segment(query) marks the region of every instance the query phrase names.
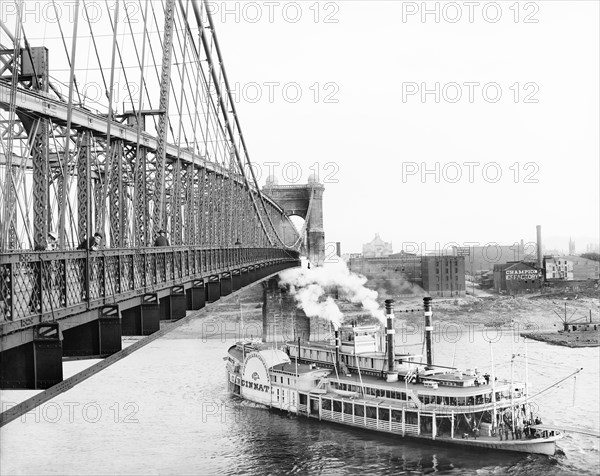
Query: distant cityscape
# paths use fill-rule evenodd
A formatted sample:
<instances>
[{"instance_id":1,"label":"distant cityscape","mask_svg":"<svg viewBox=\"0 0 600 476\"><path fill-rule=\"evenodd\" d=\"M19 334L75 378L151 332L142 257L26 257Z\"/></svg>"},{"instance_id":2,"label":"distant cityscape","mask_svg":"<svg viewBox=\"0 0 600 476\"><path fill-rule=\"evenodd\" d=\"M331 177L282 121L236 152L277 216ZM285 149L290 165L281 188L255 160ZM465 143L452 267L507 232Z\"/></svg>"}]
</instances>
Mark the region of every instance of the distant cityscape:
<instances>
[{"instance_id":1,"label":"distant cityscape","mask_svg":"<svg viewBox=\"0 0 600 476\"><path fill-rule=\"evenodd\" d=\"M570 239L568 243L568 254L554 249L544 249L541 237L541 227L537 227L538 236L537 243L525 245L523 241L509 245L496 245L461 247L454 246L441 250L419 254L402 251L394 253L392 243L385 241L377 232L371 241L363 245L363 253L341 254L352 271L365 275L370 281L384 283L399 294L421 291L433 296L463 296L476 287L510 295L535 292L548 288L573 285L577 283L593 283L597 285L600 275L599 244L587 244L585 253L576 254L576 243Z\"/></svg>"}]
</instances>

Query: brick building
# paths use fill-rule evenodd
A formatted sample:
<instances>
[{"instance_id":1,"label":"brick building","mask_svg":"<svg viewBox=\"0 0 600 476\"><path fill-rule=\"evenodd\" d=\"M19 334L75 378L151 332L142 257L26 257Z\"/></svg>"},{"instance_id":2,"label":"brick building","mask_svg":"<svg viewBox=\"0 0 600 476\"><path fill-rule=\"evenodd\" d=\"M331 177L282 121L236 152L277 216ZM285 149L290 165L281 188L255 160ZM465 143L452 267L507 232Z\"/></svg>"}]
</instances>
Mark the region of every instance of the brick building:
<instances>
[{"instance_id":1,"label":"brick building","mask_svg":"<svg viewBox=\"0 0 600 476\"><path fill-rule=\"evenodd\" d=\"M422 288L432 296L461 296L465 294L465 260L464 256L423 256L421 259Z\"/></svg>"},{"instance_id":2,"label":"brick building","mask_svg":"<svg viewBox=\"0 0 600 476\"><path fill-rule=\"evenodd\" d=\"M428 294L436 296L453 296L465 294L465 258L461 256L420 256L401 252L382 258L356 258L348 261L348 266L351 271L364 275L368 278L367 287L379 291L384 290L389 294L410 294L420 290L417 286L416 290L412 285L420 286Z\"/></svg>"}]
</instances>

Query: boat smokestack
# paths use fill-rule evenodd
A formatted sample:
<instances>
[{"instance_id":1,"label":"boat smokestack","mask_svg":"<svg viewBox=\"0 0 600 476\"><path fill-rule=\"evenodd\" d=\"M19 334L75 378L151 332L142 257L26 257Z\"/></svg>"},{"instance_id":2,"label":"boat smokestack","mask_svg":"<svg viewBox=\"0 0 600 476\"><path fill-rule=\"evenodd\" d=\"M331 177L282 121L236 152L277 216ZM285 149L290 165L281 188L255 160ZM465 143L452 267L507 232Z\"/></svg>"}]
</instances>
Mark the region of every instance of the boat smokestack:
<instances>
[{"instance_id":1,"label":"boat smokestack","mask_svg":"<svg viewBox=\"0 0 600 476\"><path fill-rule=\"evenodd\" d=\"M338 371L340 370L340 359L339 355L340 349L340 338L339 331L336 327L334 330L335 342L335 366Z\"/></svg>"},{"instance_id":2,"label":"boat smokestack","mask_svg":"<svg viewBox=\"0 0 600 476\"><path fill-rule=\"evenodd\" d=\"M386 331L387 337L388 368L388 372L394 372L395 367L394 362L395 352L394 337L395 331L393 325L394 314L393 313L393 305L394 301L390 299L385 301L385 311L387 319L387 327Z\"/></svg>"},{"instance_id":3,"label":"boat smokestack","mask_svg":"<svg viewBox=\"0 0 600 476\"><path fill-rule=\"evenodd\" d=\"M425 327L426 353L427 351L427 366L431 367L433 362L432 355L432 348L431 335L433 330L432 319L432 315L431 296L423 298L424 305Z\"/></svg>"},{"instance_id":4,"label":"boat smokestack","mask_svg":"<svg viewBox=\"0 0 600 476\"><path fill-rule=\"evenodd\" d=\"M537 237L537 253L538 269L542 270L543 264L542 239L541 226L541 225L537 225L536 227Z\"/></svg>"}]
</instances>

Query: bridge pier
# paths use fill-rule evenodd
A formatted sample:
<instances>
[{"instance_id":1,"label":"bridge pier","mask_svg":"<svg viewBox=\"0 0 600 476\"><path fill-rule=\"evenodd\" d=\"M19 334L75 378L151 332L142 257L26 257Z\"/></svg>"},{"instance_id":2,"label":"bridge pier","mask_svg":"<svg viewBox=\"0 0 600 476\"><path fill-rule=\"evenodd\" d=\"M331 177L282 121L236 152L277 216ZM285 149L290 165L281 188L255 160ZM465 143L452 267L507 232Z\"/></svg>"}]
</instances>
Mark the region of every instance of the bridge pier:
<instances>
[{"instance_id":1,"label":"bridge pier","mask_svg":"<svg viewBox=\"0 0 600 476\"><path fill-rule=\"evenodd\" d=\"M9 388L28 389L47 389L63 380L62 359L62 337L58 323L48 323L35 326L33 341L4 351L0 354L0 388L5 389Z\"/></svg>"},{"instance_id":2,"label":"bridge pier","mask_svg":"<svg viewBox=\"0 0 600 476\"><path fill-rule=\"evenodd\" d=\"M164 297L159 300L160 312L160 320L171 320L171 302L169 297L167 296L168 297Z\"/></svg>"},{"instance_id":3,"label":"bridge pier","mask_svg":"<svg viewBox=\"0 0 600 476\"><path fill-rule=\"evenodd\" d=\"M100 357L105 357L121 350L121 338L122 336L120 312L118 306L107 306L100 309L100 315L98 319L63 331L64 338L62 347L64 356L74 357L95 356Z\"/></svg>"},{"instance_id":4,"label":"bridge pier","mask_svg":"<svg viewBox=\"0 0 600 476\"><path fill-rule=\"evenodd\" d=\"M186 316L187 298L184 286L176 286L172 288L170 297L171 319L178 319L182 318Z\"/></svg>"},{"instance_id":5,"label":"bridge pier","mask_svg":"<svg viewBox=\"0 0 600 476\"><path fill-rule=\"evenodd\" d=\"M195 280L193 283L191 288L186 291L187 297L187 308L190 310L197 310L201 309L205 306L206 300L206 291L203 280Z\"/></svg>"},{"instance_id":6,"label":"bridge pier","mask_svg":"<svg viewBox=\"0 0 600 476\"><path fill-rule=\"evenodd\" d=\"M243 287L249 285L251 281L250 280L250 275L249 271L247 267L243 267L240 271L241 281L241 286Z\"/></svg>"},{"instance_id":7,"label":"bridge pier","mask_svg":"<svg viewBox=\"0 0 600 476\"><path fill-rule=\"evenodd\" d=\"M217 301L221 295L221 290L220 285L219 276L210 276L207 283L207 301L210 303Z\"/></svg>"},{"instance_id":8,"label":"bridge pier","mask_svg":"<svg viewBox=\"0 0 600 476\"><path fill-rule=\"evenodd\" d=\"M158 297L154 294L144 295L142 305L132 308L126 309L121 312L122 317L121 326L123 336L131 336L150 335L160 329L160 307L158 303Z\"/></svg>"},{"instance_id":9,"label":"bridge pier","mask_svg":"<svg viewBox=\"0 0 600 476\"><path fill-rule=\"evenodd\" d=\"M302 310L297 308L296 302L293 296L285 289L279 288L279 278L272 278L262 283L263 289L263 304L262 308L263 324L263 334L262 338L263 342L273 341L276 334L279 341L281 335L284 340L296 341L299 337L304 342L310 339L311 332L310 320Z\"/></svg>"},{"instance_id":10,"label":"bridge pier","mask_svg":"<svg viewBox=\"0 0 600 476\"><path fill-rule=\"evenodd\" d=\"M266 265L264 264L258 264L256 268L256 276L257 280L263 279L266 275Z\"/></svg>"},{"instance_id":11,"label":"bridge pier","mask_svg":"<svg viewBox=\"0 0 600 476\"><path fill-rule=\"evenodd\" d=\"M160 299L160 320L176 320L185 317L187 302L187 297L183 286L176 286L171 289L171 294Z\"/></svg>"},{"instance_id":12,"label":"bridge pier","mask_svg":"<svg viewBox=\"0 0 600 476\"><path fill-rule=\"evenodd\" d=\"M239 290L242 287L241 270L233 270L232 275L232 290L235 291Z\"/></svg>"},{"instance_id":13,"label":"bridge pier","mask_svg":"<svg viewBox=\"0 0 600 476\"><path fill-rule=\"evenodd\" d=\"M220 282L220 296L226 296L232 293L232 275L230 272L226 272L221 275Z\"/></svg>"},{"instance_id":14,"label":"bridge pier","mask_svg":"<svg viewBox=\"0 0 600 476\"><path fill-rule=\"evenodd\" d=\"M142 304L140 307L140 315L141 335L148 335L159 330L160 328L160 308L158 296L155 294L145 294L142 299Z\"/></svg>"}]
</instances>

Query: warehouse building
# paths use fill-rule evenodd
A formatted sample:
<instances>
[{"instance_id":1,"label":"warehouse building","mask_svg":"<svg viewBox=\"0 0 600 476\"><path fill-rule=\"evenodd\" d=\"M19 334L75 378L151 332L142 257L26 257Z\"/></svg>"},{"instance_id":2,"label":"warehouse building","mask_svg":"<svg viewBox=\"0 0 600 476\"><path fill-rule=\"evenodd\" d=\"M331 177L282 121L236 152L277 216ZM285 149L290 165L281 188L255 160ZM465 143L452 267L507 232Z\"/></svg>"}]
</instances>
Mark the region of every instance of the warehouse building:
<instances>
[{"instance_id":1,"label":"warehouse building","mask_svg":"<svg viewBox=\"0 0 600 476\"><path fill-rule=\"evenodd\" d=\"M504 264L498 264L494 266L494 287L496 291L506 293L512 295L526 293L538 292L542 282L542 274L535 264L521 261L516 262L511 262Z\"/></svg>"}]
</instances>

